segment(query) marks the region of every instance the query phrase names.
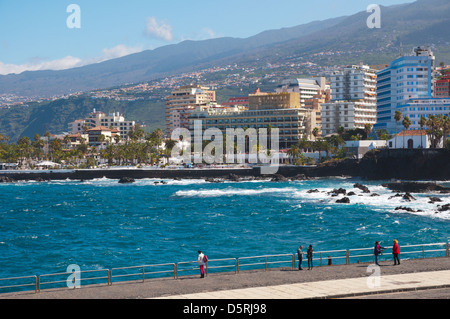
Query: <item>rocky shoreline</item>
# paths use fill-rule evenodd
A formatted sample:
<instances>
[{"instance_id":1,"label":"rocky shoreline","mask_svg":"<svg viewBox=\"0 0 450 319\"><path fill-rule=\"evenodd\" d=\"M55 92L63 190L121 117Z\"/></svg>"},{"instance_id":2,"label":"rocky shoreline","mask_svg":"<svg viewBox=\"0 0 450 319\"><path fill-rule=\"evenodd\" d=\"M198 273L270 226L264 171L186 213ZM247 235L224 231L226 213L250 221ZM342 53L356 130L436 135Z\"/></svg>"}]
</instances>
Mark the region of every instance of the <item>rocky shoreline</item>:
<instances>
[{"instance_id":1,"label":"rocky shoreline","mask_svg":"<svg viewBox=\"0 0 450 319\"><path fill-rule=\"evenodd\" d=\"M220 182L224 180L247 180L270 179L274 181L303 180L320 177L340 177L345 176L369 180L390 180L394 179L412 181L424 180L441 181L450 180L450 150L442 149L410 150L406 149L392 150L386 149L369 152L362 160L350 159L335 161L331 161L315 166L288 166L280 165L276 174L266 175L261 173L261 167L245 168L214 168L192 169L99 169L89 170L64 170L0 172L0 183L31 180L37 181L60 180L87 180L100 178L119 179L131 179L127 182L137 179L149 178L166 179L205 179L211 182Z\"/></svg>"}]
</instances>

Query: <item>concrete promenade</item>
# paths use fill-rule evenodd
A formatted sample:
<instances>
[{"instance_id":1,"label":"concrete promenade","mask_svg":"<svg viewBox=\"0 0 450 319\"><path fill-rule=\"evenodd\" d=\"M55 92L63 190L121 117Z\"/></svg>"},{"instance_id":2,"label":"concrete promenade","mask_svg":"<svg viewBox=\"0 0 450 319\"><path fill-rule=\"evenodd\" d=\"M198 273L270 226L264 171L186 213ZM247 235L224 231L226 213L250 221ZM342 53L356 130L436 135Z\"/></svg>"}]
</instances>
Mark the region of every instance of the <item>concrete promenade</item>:
<instances>
[{"instance_id":1,"label":"concrete promenade","mask_svg":"<svg viewBox=\"0 0 450 319\"><path fill-rule=\"evenodd\" d=\"M230 299L235 300L244 299L291 299L342 298L371 296L375 298L383 294L394 293L402 293L405 298L411 299L411 292L416 293L421 290L439 289L438 293L429 291L428 290L425 294L434 299L441 298L441 293L444 298L450 299L450 270L442 271L427 272L393 275L379 276L381 277L354 278L335 280L330 280L313 282L249 288L188 294L165 297L161 297L158 299Z\"/></svg>"},{"instance_id":2,"label":"concrete promenade","mask_svg":"<svg viewBox=\"0 0 450 319\"><path fill-rule=\"evenodd\" d=\"M242 271L237 274L231 272L210 274L202 279L197 276L185 276L178 279L168 278L147 280L143 282L115 282L111 285L99 285L83 286L78 289L66 289L68 288L42 290L38 293L28 292L0 294L0 299L133 299L200 300L279 299L327 299L350 298L392 298L396 292L396 298L415 299L450 299L450 257L445 257L435 258L402 260L401 265L394 266L391 260L380 261L379 273L374 273L369 263L357 263L346 265L338 265L315 267L309 271L304 261L302 271L289 268L282 268Z\"/></svg>"}]
</instances>

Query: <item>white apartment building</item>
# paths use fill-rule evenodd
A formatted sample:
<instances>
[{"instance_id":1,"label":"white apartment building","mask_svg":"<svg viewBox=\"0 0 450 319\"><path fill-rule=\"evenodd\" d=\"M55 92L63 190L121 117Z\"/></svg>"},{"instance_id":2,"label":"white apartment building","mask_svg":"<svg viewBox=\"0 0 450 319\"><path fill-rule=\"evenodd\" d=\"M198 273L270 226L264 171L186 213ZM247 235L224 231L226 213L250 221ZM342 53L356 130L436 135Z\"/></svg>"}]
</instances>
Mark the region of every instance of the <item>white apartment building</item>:
<instances>
[{"instance_id":1,"label":"white apartment building","mask_svg":"<svg viewBox=\"0 0 450 319\"><path fill-rule=\"evenodd\" d=\"M397 107L397 110L401 112L403 117L408 116L412 124L409 128L409 130L420 130L421 128L419 122L422 116L426 119L430 116L444 115L450 116L450 98L420 98L418 99L412 99L408 101L404 104ZM398 125L398 129L403 128L401 123L399 121Z\"/></svg>"},{"instance_id":2,"label":"white apartment building","mask_svg":"<svg viewBox=\"0 0 450 319\"><path fill-rule=\"evenodd\" d=\"M326 77L315 77L310 79L288 79L283 81L276 89L276 93L293 92L300 93L300 107L304 108L306 101L315 98L320 92L324 92L330 89L330 86L326 84Z\"/></svg>"},{"instance_id":3,"label":"white apartment building","mask_svg":"<svg viewBox=\"0 0 450 319\"><path fill-rule=\"evenodd\" d=\"M119 133L122 138L127 136L128 134L136 124L135 121L129 121L125 120L124 116L117 112L107 115L103 112L97 111L94 109L92 113L90 113L86 119L77 120L69 124L69 130L70 134L75 134L84 132L85 125L89 129L95 128L100 126L119 130Z\"/></svg>"},{"instance_id":4,"label":"white apartment building","mask_svg":"<svg viewBox=\"0 0 450 319\"><path fill-rule=\"evenodd\" d=\"M334 101L329 103L322 104L322 131L325 136L337 132L340 126L347 130L352 129L364 129L366 124L374 125L376 122L376 106L371 103L359 102Z\"/></svg>"},{"instance_id":5,"label":"white apartment building","mask_svg":"<svg viewBox=\"0 0 450 319\"><path fill-rule=\"evenodd\" d=\"M338 71L334 71L331 76L331 84L332 98L330 102L322 104L322 129L323 135L328 135L336 132L341 125L345 129L349 129L364 128L366 124L375 125L377 115L376 92L376 86L377 80L376 71L368 66L363 64L350 66Z\"/></svg>"}]
</instances>

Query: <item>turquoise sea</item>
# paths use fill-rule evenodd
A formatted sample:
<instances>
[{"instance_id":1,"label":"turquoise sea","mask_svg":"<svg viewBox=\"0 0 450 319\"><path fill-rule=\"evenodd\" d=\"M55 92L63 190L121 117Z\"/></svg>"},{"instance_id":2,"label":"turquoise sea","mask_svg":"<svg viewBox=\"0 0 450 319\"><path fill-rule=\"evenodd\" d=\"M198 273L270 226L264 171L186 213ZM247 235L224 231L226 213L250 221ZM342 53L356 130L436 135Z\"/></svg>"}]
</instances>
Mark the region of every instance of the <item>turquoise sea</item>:
<instances>
[{"instance_id":1,"label":"turquoise sea","mask_svg":"<svg viewBox=\"0 0 450 319\"><path fill-rule=\"evenodd\" d=\"M313 244L316 251L372 247L376 239L390 247L393 239L399 240L400 245L446 242L450 239L450 211L437 213L437 205L450 204L450 194L432 195L440 198L442 202L431 204L427 194L413 194L416 200L407 202L399 197L388 199L394 194L377 182L370 182L351 179L325 179L289 182L272 182L268 181L209 183L202 180L167 180L162 184L153 179L138 180L132 184L119 184L118 180L99 179L90 181L21 182L12 184L0 184L0 278L65 272L68 265L77 264L84 270L104 269L149 264L173 263L196 260L198 248L207 253L209 259L232 258L273 254L295 253L297 246ZM328 194L333 188L343 188L356 193L349 204L335 204L337 198ZM358 182L368 186L372 193L366 194L352 186ZM394 209L400 205L422 211L414 213ZM318 189L317 193L307 193L312 189ZM373 192L381 196L371 196Z\"/></svg>"}]
</instances>

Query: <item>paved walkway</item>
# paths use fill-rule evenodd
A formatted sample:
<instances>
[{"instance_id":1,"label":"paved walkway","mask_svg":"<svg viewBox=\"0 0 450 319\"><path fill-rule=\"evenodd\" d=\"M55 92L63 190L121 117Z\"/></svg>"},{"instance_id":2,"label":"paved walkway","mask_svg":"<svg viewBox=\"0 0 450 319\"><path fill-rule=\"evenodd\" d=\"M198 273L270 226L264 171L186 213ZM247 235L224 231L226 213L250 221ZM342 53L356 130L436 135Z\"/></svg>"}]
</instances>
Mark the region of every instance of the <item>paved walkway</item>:
<instances>
[{"instance_id":1,"label":"paved walkway","mask_svg":"<svg viewBox=\"0 0 450 319\"><path fill-rule=\"evenodd\" d=\"M425 289L450 288L450 270L442 271L427 272L381 276L370 276L366 278L355 278L314 282L291 284L230 290L189 294L179 295L157 298L155 299L264 299L296 299L319 298L342 298L363 295Z\"/></svg>"},{"instance_id":2,"label":"paved walkway","mask_svg":"<svg viewBox=\"0 0 450 319\"><path fill-rule=\"evenodd\" d=\"M0 294L0 299L136 299L171 300L228 299L234 300L251 299L296 299L319 298L346 298L370 296L374 298L381 297L383 293L400 292L408 299L408 294L414 299L423 298L429 298L450 299L450 258L446 257L436 258L402 260L401 266L394 266L391 260L382 261L379 269L381 276L376 276L369 263L355 263L347 265L337 265L316 267L312 270L300 270L288 268L269 269L268 271L261 270L221 273L213 273L202 279L197 275L181 277L177 280L168 278L164 279L147 280L143 282L115 282L111 285L99 285L83 286L79 289L43 289L40 293L29 292Z\"/></svg>"}]
</instances>

